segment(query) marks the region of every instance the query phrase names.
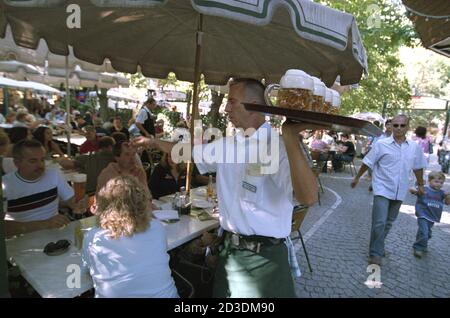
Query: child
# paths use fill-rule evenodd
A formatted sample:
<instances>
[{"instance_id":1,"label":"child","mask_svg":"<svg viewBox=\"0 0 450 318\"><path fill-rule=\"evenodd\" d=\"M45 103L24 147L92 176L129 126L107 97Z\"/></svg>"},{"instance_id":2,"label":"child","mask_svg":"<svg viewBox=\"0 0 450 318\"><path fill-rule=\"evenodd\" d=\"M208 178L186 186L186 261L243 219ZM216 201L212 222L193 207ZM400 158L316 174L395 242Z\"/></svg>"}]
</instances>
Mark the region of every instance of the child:
<instances>
[{"instance_id":1,"label":"child","mask_svg":"<svg viewBox=\"0 0 450 318\"><path fill-rule=\"evenodd\" d=\"M121 176L110 180L106 184L96 195L96 202L91 211L96 214L98 225L87 232L84 237L82 257L84 267L89 269L94 284L96 297L136 297L177 298L178 295L169 265L169 256L167 252L167 242L165 230L160 222L151 218L150 196L149 191L144 188L138 180L131 176Z\"/></svg>"},{"instance_id":2,"label":"child","mask_svg":"<svg viewBox=\"0 0 450 318\"><path fill-rule=\"evenodd\" d=\"M425 187L425 194L417 197L417 201L415 206L418 225L418 229L416 239L416 241L413 246L414 254L417 258L422 258L427 249L428 240L431 238L431 229L435 222L440 222L440 220L444 204L450 204L450 194L445 192L441 189L445 181L445 174L439 171L431 171L428 176L429 185ZM410 193L417 195L417 189L411 189Z\"/></svg>"}]
</instances>

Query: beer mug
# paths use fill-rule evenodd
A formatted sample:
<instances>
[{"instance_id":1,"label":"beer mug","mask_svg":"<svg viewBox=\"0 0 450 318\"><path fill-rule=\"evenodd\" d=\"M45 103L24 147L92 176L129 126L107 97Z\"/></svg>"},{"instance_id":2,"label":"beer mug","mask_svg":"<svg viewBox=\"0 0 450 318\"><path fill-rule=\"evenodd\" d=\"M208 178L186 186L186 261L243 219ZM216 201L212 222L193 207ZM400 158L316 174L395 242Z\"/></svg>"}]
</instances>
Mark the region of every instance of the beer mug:
<instances>
[{"instance_id":1,"label":"beer mug","mask_svg":"<svg viewBox=\"0 0 450 318\"><path fill-rule=\"evenodd\" d=\"M84 197L86 193L86 187L87 175L85 174L76 174L72 177L72 181L75 194L75 202L77 202L84 198Z\"/></svg>"},{"instance_id":2,"label":"beer mug","mask_svg":"<svg viewBox=\"0 0 450 318\"><path fill-rule=\"evenodd\" d=\"M320 79L316 77L312 77L314 82L314 86L312 100L311 108L307 110L309 110L315 112L322 112L323 110L323 105L325 101L326 91L327 87L326 86Z\"/></svg>"},{"instance_id":3,"label":"beer mug","mask_svg":"<svg viewBox=\"0 0 450 318\"><path fill-rule=\"evenodd\" d=\"M312 92L314 88L314 82L311 76L300 70L292 69L287 71L281 79L280 84L270 84L266 89L264 95L266 104L270 106L278 106L283 108L287 108L299 110L306 110L310 109L312 101ZM270 99L271 92L275 89L278 89L277 96L278 105L274 105Z\"/></svg>"},{"instance_id":4,"label":"beer mug","mask_svg":"<svg viewBox=\"0 0 450 318\"><path fill-rule=\"evenodd\" d=\"M333 94L331 89L327 88L326 89L325 102L323 103L322 112L323 113L327 113L327 114L331 112L332 108Z\"/></svg>"},{"instance_id":5,"label":"beer mug","mask_svg":"<svg viewBox=\"0 0 450 318\"><path fill-rule=\"evenodd\" d=\"M340 96L338 92L334 90L332 90L332 96L333 94L332 103L332 107L330 113L330 114L337 115L339 111L340 103Z\"/></svg>"}]
</instances>

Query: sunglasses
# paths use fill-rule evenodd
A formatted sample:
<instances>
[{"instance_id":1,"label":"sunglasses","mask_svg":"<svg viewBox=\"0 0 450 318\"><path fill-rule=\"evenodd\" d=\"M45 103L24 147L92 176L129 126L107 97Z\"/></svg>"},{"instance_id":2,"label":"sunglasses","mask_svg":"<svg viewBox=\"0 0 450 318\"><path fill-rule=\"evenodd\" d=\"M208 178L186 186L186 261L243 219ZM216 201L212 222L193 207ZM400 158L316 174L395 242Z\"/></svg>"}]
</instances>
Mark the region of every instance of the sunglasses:
<instances>
[{"instance_id":1,"label":"sunglasses","mask_svg":"<svg viewBox=\"0 0 450 318\"><path fill-rule=\"evenodd\" d=\"M392 126L395 128L401 127L402 128L406 127L406 124L393 124Z\"/></svg>"},{"instance_id":2,"label":"sunglasses","mask_svg":"<svg viewBox=\"0 0 450 318\"><path fill-rule=\"evenodd\" d=\"M67 251L68 250L70 246L70 242L67 240L63 239L56 242L57 243L52 242L48 243L44 248L44 253L50 256L55 256L60 255Z\"/></svg>"}]
</instances>

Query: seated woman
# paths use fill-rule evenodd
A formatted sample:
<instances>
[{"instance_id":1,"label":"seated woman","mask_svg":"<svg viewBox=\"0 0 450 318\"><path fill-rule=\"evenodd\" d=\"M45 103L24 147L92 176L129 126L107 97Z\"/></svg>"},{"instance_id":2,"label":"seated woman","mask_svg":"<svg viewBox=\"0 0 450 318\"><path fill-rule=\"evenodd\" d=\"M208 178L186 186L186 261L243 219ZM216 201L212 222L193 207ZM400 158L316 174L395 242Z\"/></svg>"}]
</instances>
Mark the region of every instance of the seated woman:
<instances>
[{"instance_id":1,"label":"seated woman","mask_svg":"<svg viewBox=\"0 0 450 318\"><path fill-rule=\"evenodd\" d=\"M150 189L155 199L159 199L160 197L180 191L180 187L185 186L186 180L186 170L184 164L178 164L174 163L168 154L164 153L162 158L159 164L155 167L153 172L150 178Z\"/></svg>"},{"instance_id":2,"label":"seated woman","mask_svg":"<svg viewBox=\"0 0 450 318\"><path fill-rule=\"evenodd\" d=\"M316 162L321 162L321 167L323 163L323 167L322 172L327 172L327 162L329 158L329 151L330 147L327 143L322 140L323 134L321 130L317 130L314 135L314 139L311 143L311 155Z\"/></svg>"},{"instance_id":3,"label":"seated woman","mask_svg":"<svg viewBox=\"0 0 450 318\"><path fill-rule=\"evenodd\" d=\"M169 265L169 256L167 252L167 240L164 228L160 222L151 217L150 194L137 179L131 176L121 176L110 180L96 195L96 203L91 209L96 216L98 225L87 232L84 237L82 252L82 263L84 268L89 270L95 286L95 297L99 298L106 297L142 297L165 298L177 298L178 295Z\"/></svg>"},{"instance_id":4,"label":"seated woman","mask_svg":"<svg viewBox=\"0 0 450 318\"><path fill-rule=\"evenodd\" d=\"M56 155L63 156L64 154L56 142L53 141L53 136L51 128L44 126L39 126L33 133L33 138L39 141L43 145L45 149L47 154L47 158L49 159L53 156L51 155Z\"/></svg>"},{"instance_id":5,"label":"seated woman","mask_svg":"<svg viewBox=\"0 0 450 318\"><path fill-rule=\"evenodd\" d=\"M26 127L14 127L10 129L9 130L8 132L10 143L6 152L5 156L10 157L12 157L12 152L13 146L19 142L20 141L26 139L32 139L33 135L31 134L31 130Z\"/></svg>"},{"instance_id":6,"label":"seated woman","mask_svg":"<svg viewBox=\"0 0 450 318\"><path fill-rule=\"evenodd\" d=\"M8 157L6 156L9 150L10 146L10 141L8 135L2 130L0 130L0 156L4 158L1 158L2 162L0 168L2 176L3 175L13 171L16 171L17 169L13 161L13 157Z\"/></svg>"}]
</instances>

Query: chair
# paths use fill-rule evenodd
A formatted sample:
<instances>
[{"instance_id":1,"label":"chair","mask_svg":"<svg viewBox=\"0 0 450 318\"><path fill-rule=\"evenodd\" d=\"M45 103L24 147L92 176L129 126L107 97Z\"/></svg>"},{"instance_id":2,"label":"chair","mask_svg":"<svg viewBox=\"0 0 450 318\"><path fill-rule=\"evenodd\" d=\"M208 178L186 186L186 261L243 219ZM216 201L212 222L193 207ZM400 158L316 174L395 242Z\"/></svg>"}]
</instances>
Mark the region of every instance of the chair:
<instances>
[{"instance_id":1,"label":"chair","mask_svg":"<svg viewBox=\"0 0 450 318\"><path fill-rule=\"evenodd\" d=\"M294 207L292 219L291 233L295 233L295 232L299 235L296 237L290 239L293 241L300 239L302 244L302 245L308 265L310 272L313 272L310 262L309 258L303 238L300 229L301 225L303 222L305 218L309 208L306 206L300 205L295 207Z\"/></svg>"},{"instance_id":2,"label":"chair","mask_svg":"<svg viewBox=\"0 0 450 318\"><path fill-rule=\"evenodd\" d=\"M172 271L181 281L187 285L189 289L189 293L187 297L188 298L193 298L195 294L195 289L192 283L177 271L174 269L172 269ZM181 286L177 286L177 290L181 288L179 287ZM182 297L182 295L179 296ZM180 294L180 290L179 291Z\"/></svg>"},{"instance_id":3,"label":"chair","mask_svg":"<svg viewBox=\"0 0 450 318\"><path fill-rule=\"evenodd\" d=\"M320 174L327 163L327 161L320 160L320 152L315 151L311 151L311 157L313 161L313 165L311 169L315 175L319 185L320 190L318 192L318 197L319 205L321 205L320 194L320 193L324 194L324 191L320 177Z\"/></svg>"},{"instance_id":4,"label":"chair","mask_svg":"<svg viewBox=\"0 0 450 318\"><path fill-rule=\"evenodd\" d=\"M351 161L345 161L341 162L343 163L344 171L346 166L347 167L348 166L351 173L352 177L357 174L357 171L354 163L354 159L353 157Z\"/></svg>"}]
</instances>

